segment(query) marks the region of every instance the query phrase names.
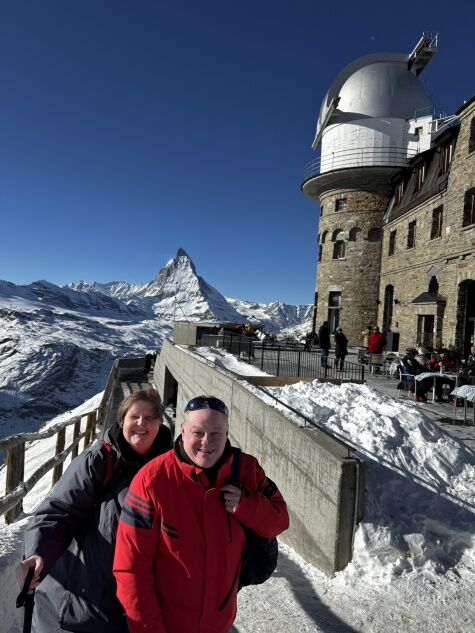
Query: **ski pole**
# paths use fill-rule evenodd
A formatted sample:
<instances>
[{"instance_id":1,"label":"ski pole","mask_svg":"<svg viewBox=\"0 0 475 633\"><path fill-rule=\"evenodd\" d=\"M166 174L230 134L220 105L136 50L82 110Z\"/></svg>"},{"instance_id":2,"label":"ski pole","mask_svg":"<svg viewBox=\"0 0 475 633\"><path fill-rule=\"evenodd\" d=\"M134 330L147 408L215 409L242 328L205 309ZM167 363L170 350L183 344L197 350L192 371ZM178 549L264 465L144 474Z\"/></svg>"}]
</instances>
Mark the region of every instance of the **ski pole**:
<instances>
[{"instance_id":1,"label":"ski pole","mask_svg":"<svg viewBox=\"0 0 475 633\"><path fill-rule=\"evenodd\" d=\"M34 567L29 567L23 586L23 587L16 600L16 607L19 608L25 606L23 626L23 633L31 633L32 616L34 604L34 593L28 594L30 584L34 574Z\"/></svg>"}]
</instances>

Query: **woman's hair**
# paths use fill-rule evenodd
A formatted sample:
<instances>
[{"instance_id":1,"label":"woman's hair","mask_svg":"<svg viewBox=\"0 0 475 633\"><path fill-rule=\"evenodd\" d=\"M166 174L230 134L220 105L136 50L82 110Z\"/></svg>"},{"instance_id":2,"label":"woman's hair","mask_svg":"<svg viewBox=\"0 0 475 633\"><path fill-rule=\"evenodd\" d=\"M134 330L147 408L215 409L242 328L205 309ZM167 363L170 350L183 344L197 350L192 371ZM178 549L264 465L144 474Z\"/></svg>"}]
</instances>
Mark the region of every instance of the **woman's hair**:
<instances>
[{"instance_id":1,"label":"woman's hair","mask_svg":"<svg viewBox=\"0 0 475 633\"><path fill-rule=\"evenodd\" d=\"M119 406L117 416L118 424L121 428L123 425L124 419L129 409L136 403L140 401L145 401L150 403L153 407L154 412L161 422L163 418L164 408L160 396L156 390L151 387L149 387L136 391L124 399Z\"/></svg>"}]
</instances>

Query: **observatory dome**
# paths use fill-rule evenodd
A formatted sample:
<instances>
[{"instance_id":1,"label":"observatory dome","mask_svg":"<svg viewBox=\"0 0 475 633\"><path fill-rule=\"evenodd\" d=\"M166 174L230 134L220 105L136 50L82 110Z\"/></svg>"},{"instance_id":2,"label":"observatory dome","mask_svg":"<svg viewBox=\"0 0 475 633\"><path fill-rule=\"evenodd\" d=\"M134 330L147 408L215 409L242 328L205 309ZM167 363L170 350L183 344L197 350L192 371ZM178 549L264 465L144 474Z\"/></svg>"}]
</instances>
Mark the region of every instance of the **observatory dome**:
<instances>
[{"instance_id":1,"label":"observatory dome","mask_svg":"<svg viewBox=\"0 0 475 633\"><path fill-rule=\"evenodd\" d=\"M339 73L323 100L317 126L317 141L319 141L324 128L334 123L348 123L366 118L386 118L413 119L415 111L431 107L431 101L420 79L409 70L408 56L403 54L372 54L357 59Z\"/></svg>"}]
</instances>

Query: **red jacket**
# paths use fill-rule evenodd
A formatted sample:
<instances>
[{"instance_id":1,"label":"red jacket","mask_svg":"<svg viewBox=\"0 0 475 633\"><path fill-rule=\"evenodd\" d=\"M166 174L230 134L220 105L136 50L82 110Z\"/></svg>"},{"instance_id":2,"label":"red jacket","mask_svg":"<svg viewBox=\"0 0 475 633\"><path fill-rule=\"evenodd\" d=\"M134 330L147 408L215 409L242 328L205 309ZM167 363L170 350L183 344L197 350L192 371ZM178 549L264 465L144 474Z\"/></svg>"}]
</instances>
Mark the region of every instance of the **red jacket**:
<instances>
[{"instance_id":1,"label":"red jacket","mask_svg":"<svg viewBox=\"0 0 475 633\"><path fill-rule=\"evenodd\" d=\"M241 457L240 476L242 491L241 500L234 514L227 513L218 491L230 473L231 453L219 470L215 485L210 487L206 474L201 468L186 463L172 450L147 464L133 479L123 507L117 535L114 565L118 596L126 612L130 633L228 633L236 616L239 572L246 538L241 523L264 537L273 537L288 528L289 521L285 502L277 488L269 498L260 493L270 484L255 457L243 453Z\"/></svg>"},{"instance_id":2,"label":"red jacket","mask_svg":"<svg viewBox=\"0 0 475 633\"><path fill-rule=\"evenodd\" d=\"M369 335L368 348L369 353L376 353L381 354L386 346L386 339L385 335L381 332L375 332Z\"/></svg>"}]
</instances>

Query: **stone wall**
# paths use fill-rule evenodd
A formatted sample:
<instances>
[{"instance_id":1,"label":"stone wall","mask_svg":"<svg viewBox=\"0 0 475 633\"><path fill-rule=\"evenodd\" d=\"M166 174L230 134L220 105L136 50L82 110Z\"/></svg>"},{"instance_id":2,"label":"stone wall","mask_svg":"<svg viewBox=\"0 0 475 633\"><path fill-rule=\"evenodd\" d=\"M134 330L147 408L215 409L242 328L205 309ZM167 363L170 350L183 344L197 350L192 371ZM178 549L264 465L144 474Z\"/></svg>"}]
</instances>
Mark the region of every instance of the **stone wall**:
<instances>
[{"instance_id":1,"label":"stone wall","mask_svg":"<svg viewBox=\"0 0 475 633\"><path fill-rule=\"evenodd\" d=\"M361 345L362 333L368 323L376 324L381 248L381 239L376 234L380 230L383 213L389 200L386 195L365 191L342 189L321 193L320 202L323 207L323 213L320 219L318 241L322 250L318 270L318 325L328 318L329 293L333 291L341 292L341 301L340 324L347 336L351 345ZM341 259L334 259L334 245L335 237L345 241L345 257ZM335 211L337 200L346 197L347 205L345 210ZM337 230L343 231L335 236Z\"/></svg>"},{"instance_id":2,"label":"stone wall","mask_svg":"<svg viewBox=\"0 0 475 633\"><path fill-rule=\"evenodd\" d=\"M475 225L462 227L465 191L475 186L475 152L468 152L471 120L475 115L475 101L460 114L460 130L451 163L447 189L414 208L384 227L379 294L381 319L386 285L394 285L394 298L400 302L394 305L392 329L400 333L400 350L415 344L418 315L433 314L440 322L440 339L438 343L444 346L460 343L460 336L457 340L457 301L460 283L466 280L475 279ZM439 284L439 293L445 300L445 304L416 305L412 303L413 299L427 291L431 276L436 276ZM430 239L433 210L443 204L442 237ZM417 224L414 248L407 248L408 223L414 220ZM396 229L396 243L394 255L388 256L389 234Z\"/></svg>"}]
</instances>

